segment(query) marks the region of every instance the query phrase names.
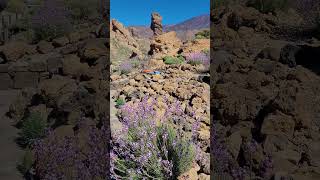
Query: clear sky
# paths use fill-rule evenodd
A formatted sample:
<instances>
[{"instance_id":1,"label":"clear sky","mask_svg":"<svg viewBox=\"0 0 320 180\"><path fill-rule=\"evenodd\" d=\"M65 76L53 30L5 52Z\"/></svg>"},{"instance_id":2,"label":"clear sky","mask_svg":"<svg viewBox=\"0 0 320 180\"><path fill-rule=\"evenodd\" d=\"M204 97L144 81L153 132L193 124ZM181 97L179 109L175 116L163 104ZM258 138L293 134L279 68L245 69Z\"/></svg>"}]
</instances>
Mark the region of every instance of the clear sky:
<instances>
[{"instance_id":1,"label":"clear sky","mask_svg":"<svg viewBox=\"0 0 320 180\"><path fill-rule=\"evenodd\" d=\"M126 26L131 25L145 25L149 26L151 21L151 13L154 11L158 12L163 18L162 24L168 25L175 24L196 16L210 13L210 0L110 0L110 4L111 8L110 13L112 19L116 19L122 23Z\"/></svg>"}]
</instances>

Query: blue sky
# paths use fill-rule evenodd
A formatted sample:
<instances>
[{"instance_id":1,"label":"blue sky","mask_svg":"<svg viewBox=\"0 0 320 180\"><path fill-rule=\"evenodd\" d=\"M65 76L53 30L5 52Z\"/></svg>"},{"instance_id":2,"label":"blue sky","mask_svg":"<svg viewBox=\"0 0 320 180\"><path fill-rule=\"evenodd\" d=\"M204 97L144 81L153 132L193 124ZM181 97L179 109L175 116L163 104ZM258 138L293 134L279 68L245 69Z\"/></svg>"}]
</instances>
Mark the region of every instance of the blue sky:
<instances>
[{"instance_id":1,"label":"blue sky","mask_svg":"<svg viewBox=\"0 0 320 180\"><path fill-rule=\"evenodd\" d=\"M196 16L210 13L210 0L111 0L110 3L111 8L110 13L112 19L116 19L122 23L126 26L131 25L150 25L151 17L151 13L154 11L159 12L163 19L162 23L166 25L175 24Z\"/></svg>"}]
</instances>

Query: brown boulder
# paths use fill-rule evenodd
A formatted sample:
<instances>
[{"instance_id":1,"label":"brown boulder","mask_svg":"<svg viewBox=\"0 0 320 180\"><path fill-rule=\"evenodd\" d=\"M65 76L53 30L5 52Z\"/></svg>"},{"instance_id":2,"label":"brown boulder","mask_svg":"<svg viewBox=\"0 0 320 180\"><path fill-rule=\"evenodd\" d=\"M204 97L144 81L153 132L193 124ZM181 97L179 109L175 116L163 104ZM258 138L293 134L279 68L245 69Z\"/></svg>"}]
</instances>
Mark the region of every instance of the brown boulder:
<instances>
[{"instance_id":1,"label":"brown boulder","mask_svg":"<svg viewBox=\"0 0 320 180\"><path fill-rule=\"evenodd\" d=\"M176 56L178 53L182 44L181 40L178 38L176 32L172 31L171 32L165 33L161 35L156 36L152 42L151 41L150 50L150 54L154 55L154 58L157 59L161 59L165 56Z\"/></svg>"},{"instance_id":2,"label":"brown boulder","mask_svg":"<svg viewBox=\"0 0 320 180\"><path fill-rule=\"evenodd\" d=\"M36 48L24 42L17 41L15 42L10 42L1 47L0 46L0 51L6 60L7 61L11 62L12 61L16 61L23 57L25 55L35 54L36 52Z\"/></svg>"},{"instance_id":3,"label":"brown boulder","mask_svg":"<svg viewBox=\"0 0 320 180\"><path fill-rule=\"evenodd\" d=\"M95 60L103 56L108 56L106 44L106 40L103 38L100 38L96 39L90 39L85 42L79 50L80 57L87 60Z\"/></svg>"},{"instance_id":4,"label":"brown boulder","mask_svg":"<svg viewBox=\"0 0 320 180\"><path fill-rule=\"evenodd\" d=\"M37 45L37 49L39 53L44 54L48 53L54 49L54 45L53 47L52 43L48 42L43 40L44 41L40 41Z\"/></svg>"}]
</instances>

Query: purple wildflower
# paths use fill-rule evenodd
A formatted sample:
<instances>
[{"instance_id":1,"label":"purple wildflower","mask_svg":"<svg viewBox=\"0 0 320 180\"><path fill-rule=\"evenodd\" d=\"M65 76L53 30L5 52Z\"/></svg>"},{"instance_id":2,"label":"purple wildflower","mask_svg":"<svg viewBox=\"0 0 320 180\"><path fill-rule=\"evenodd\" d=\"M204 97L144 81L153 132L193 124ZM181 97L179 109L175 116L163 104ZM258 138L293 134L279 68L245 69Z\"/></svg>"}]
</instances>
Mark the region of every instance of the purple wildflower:
<instances>
[{"instance_id":1,"label":"purple wildflower","mask_svg":"<svg viewBox=\"0 0 320 180\"><path fill-rule=\"evenodd\" d=\"M186 62L190 64L195 65L202 64L208 66L206 65L210 65L210 59L205 53L201 53L195 52L193 53L187 54L186 57Z\"/></svg>"},{"instance_id":2,"label":"purple wildflower","mask_svg":"<svg viewBox=\"0 0 320 180\"><path fill-rule=\"evenodd\" d=\"M124 61L120 64L119 69L122 74L126 74L130 73L133 68L132 63L127 61Z\"/></svg>"}]
</instances>

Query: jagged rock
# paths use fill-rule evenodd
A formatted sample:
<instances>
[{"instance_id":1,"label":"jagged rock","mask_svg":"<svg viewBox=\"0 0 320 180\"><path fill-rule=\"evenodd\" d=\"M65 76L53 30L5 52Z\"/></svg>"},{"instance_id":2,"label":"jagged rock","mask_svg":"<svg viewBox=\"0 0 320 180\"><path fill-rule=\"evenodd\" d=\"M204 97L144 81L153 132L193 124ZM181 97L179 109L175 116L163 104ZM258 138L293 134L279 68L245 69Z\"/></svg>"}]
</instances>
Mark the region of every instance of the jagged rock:
<instances>
[{"instance_id":1,"label":"jagged rock","mask_svg":"<svg viewBox=\"0 0 320 180\"><path fill-rule=\"evenodd\" d=\"M63 58L62 65L63 74L66 75L68 75L74 77L80 78L80 76L86 73L87 70L88 72L89 67L87 64L83 63L80 62L80 58L78 56L71 54L73 55L68 55Z\"/></svg>"},{"instance_id":2,"label":"jagged rock","mask_svg":"<svg viewBox=\"0 0 320 180\"><path fill-rule=\"evenodd\" d=\"M139 58L143 58L143 55L140 49L138 42L132 37L130 32L123 25L117 21L113 19L111 22L110 27L110 42L111 58L115 61L123 61L123 59L128 59L136 56Z\"/></svg>"},{"instance_id":3,"label":"jagged rock","mask_svg":"<svg viewBox=\"0 0 320 180\"><path fill-rule=\"evenodd\" d=\"M197 53L202 52L205 50L209 50L210 44L210 39L194 39L196 40L188 41L186 44L185 42L181 48L183 53L182 54L194 53L197 52Z\"/></svg>"},{"instance_id":4,"label":"jagged rock","mask_svg":"<svg viewBox=\"0 0 320 180\"><path fill-rule=\"evenodd\" d=\"M150 28L153 30L154 36L157 36L162 34L162 18L159 13L154 12L153 14L152 12L151 19L151 24Z\"/></svg>"},{"instance_id":5,"label":"jagged rock","mask_svg":"<svg viewBox=\"0 0 320 180\"><path fill-rule=\"evenodd\" d=\"M9 62L16 61L23 57L24 55L28 55L35 54L36 52L36 47L23 42L18 41L16 42L10 42L1 47L0 48L0 52L5 59L5 60Z\"/></svg>"},{"instance_id":6,"label":"jagged rock","mask_svg":"<svg viewBox=\"0 0 320 180\"><path fill-rule=\"evenodd\" d=\"M271 134L275 135L283 133L284 134L289 137L292 137L293 135L294 130L295 126L295 123L293 118L284 114L280 112L276 112L276 113L269 115L264 119L261 129L261 133L270 135Z\"/></svg>"},{"instance_id":7,"label":"jagged rock","mask_svg":"<svg viewBox=\"0 0 320 180\"><path fill-rule=\"evenodd\" d=\"M54 48L54 47L51 42L49 42L42 40L44 41L40 41L37 45L37 49L39 53L44 54L51 52Z\"/></svg>"},{"instance_id":8,"label":"jagged rock","mask_svg":"<svg viewBox=\"0 0 320 180\"><path fill-rule=\"evenodd\" d=\"M103 56L107 56L107 48L105 44L106 43L105 39L101 38L102 39L92 39L86 40L79 50L79 54L81 58L86 60L90 62L90 61L95 60Z\"/></svg>"},{"instance_id":9,"label":"jagged rock","mask_svg":"<svg viewBox=\"0 0 320 180\"><path fill-rule=\"evenodd\" d=\"M177 33L173 31L171 32L166 33L156 36L154 39L151 43L150 47L150 51L149 53L154 56L155 59L161 59L165 56L176 56L178 53L182 44L181 40L177 38L176 34Z\"/></svg>"},{"instance_id":10,"label":"jagged rock","mask_svg":"<svg viewBox=\"0 0 320 180\"><path fill-rule=\"evenodd\" d=\"M28 58L27 60L29 64L29 70L33 72L43 72L47 71L47 67L48 67L47 61L50 57L51 54L46 54L42 55L36 54L37 55L33 55L29 57Z\"/></svg>"},{"instance_id":11,"label":"jagged rock","mask_svg":"<svg viewBox=\"0 0 320 180\"><path fill-rule=\"evenodd\" d=\"M64 46L69 43L69 39L66 37L64 36L53 40L52 43L52 45L56 47L60 47Z\"/></svg>"},{"instance_id":12,"label":"jagged rock","mask_svg":"<svg viewBox=\"0 0 320 180\"><path fill-rule=\"evenodd\" d=\"M39 88L40 92L41 90L41 94L49 100L54 100L61 96L61 95L75 91L78 88L76 84L75 80L66 77L60 76L55 76L51 79L45 80L41 82L40 81Z\"/></svg>"}]
</instances>

